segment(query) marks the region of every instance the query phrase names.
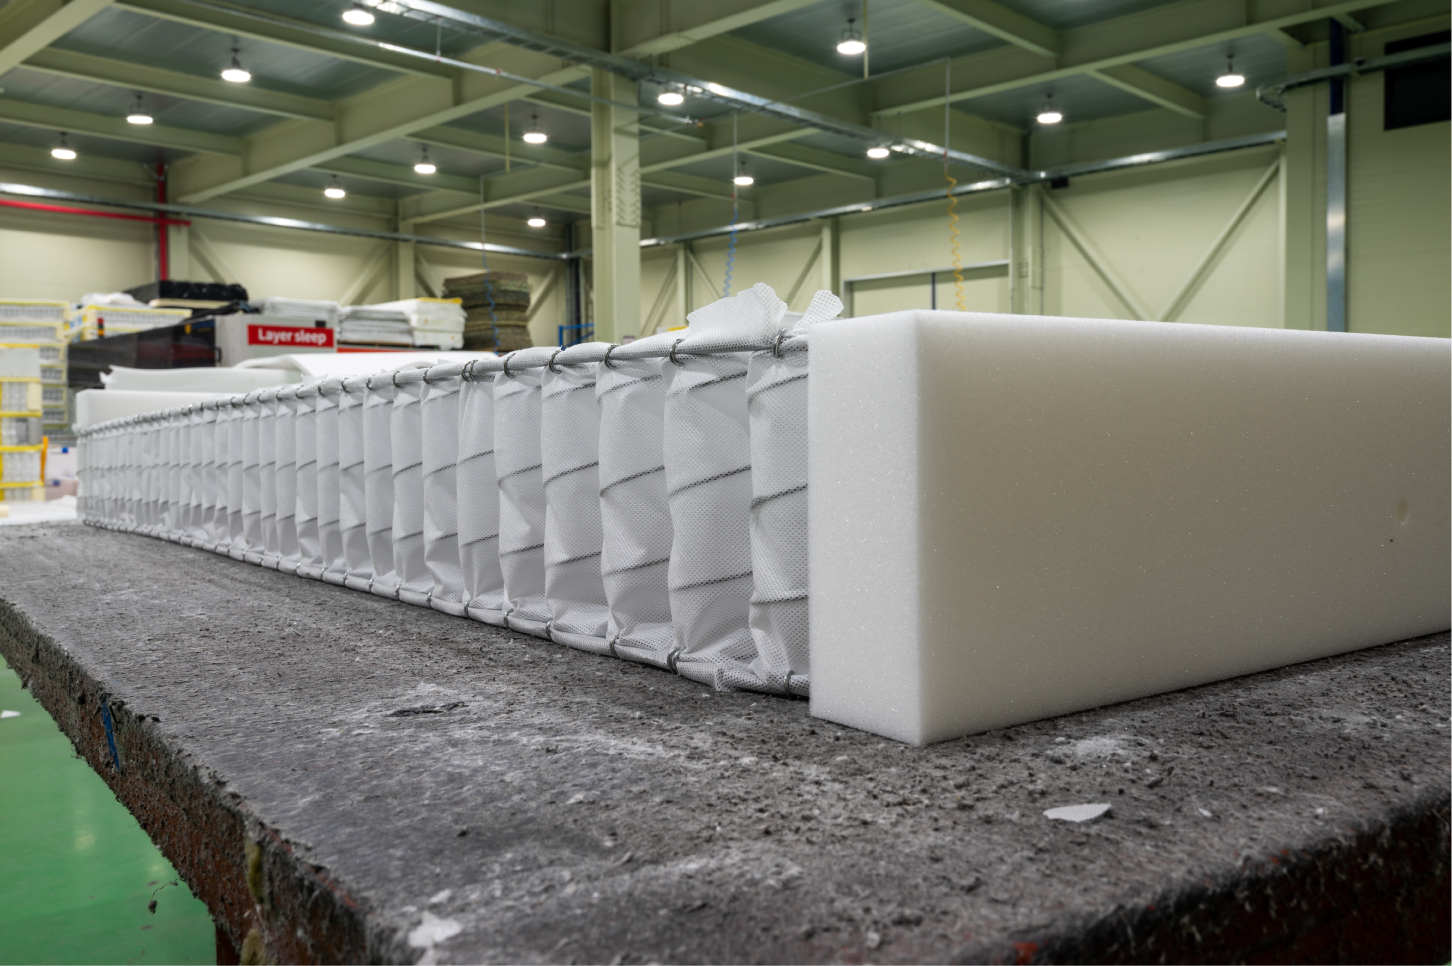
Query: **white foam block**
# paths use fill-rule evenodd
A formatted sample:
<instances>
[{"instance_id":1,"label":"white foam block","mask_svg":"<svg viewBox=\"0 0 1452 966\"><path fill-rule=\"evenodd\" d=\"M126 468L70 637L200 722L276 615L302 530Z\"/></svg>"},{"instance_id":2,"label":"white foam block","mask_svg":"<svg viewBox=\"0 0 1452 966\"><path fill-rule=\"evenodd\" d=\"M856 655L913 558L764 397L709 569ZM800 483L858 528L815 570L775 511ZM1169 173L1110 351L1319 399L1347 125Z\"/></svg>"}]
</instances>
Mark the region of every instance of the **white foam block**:
<instances>
[{"instance_id":1,"label":"white foam block","mask_svg":"<svg viewBox=\"0 0 1452 966\"><path fill-rule=\"evenodd\" d=\"M814 715L919 745L1439 631L1449 626L1449 353L1447 340L1227 327L917 311L824 323L812 332L809 417L811 708Z\"/></svg>"}]
</instances>

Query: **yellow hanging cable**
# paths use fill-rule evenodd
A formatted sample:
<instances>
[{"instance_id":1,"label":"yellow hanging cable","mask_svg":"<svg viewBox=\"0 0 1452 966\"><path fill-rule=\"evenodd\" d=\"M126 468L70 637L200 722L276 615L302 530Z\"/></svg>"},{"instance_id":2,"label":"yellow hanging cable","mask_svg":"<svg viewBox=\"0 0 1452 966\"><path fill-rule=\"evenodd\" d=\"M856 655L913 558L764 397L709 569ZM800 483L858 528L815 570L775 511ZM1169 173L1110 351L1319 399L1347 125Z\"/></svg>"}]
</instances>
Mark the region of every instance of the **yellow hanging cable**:
<instances>
[{"instance_id":1,"label":"yellow hanging cable","mask_svg":"<svg viewBox=\"0 0 1452 966\"><path fill-rule=\"evenodd\" d=\"M944 134L944 175L948 185L946 192L950 225L950 235L956 306L959 311L966 311L963 289L963 278L961 268L960 232L957 226L959 219L955 212L957 199L954 190L958 183L950 174L948 158L950 127L949 128L951 81L951 59L945 65Z\"/></svg>"}]
</instances>

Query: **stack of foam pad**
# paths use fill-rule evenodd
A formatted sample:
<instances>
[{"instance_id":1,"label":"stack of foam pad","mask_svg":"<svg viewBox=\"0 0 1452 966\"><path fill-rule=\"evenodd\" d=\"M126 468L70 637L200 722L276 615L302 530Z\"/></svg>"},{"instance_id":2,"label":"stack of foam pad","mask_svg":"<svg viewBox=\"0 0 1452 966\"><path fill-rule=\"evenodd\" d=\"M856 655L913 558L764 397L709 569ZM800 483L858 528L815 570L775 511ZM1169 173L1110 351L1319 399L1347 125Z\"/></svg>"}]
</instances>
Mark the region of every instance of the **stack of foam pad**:
<instances>
[{"instance_id":1,"label":"stack of foam pad","mask_svg":"<svg viewBox=\"0 0 1452 966\"><path fill-rule=\"evenodd\" d=\"M562 350L541 347L464 362L258 391L92 426L82 433L82 518L94 525L141 532L285 571L539 636L577 648L659 666L712 686L801 694L808 691L806 533L806 363L809 327L841 311L835 296L819 292L806 316L793 316L765 285L694 313L689 330L618 346L590 342Z\"/></svg>"},{"instance_id":2,"label":"stack of foam pad","mask_svg":"<svg viewBox=\"0 0 1452 966\"><path fill-rule=\"evenodd\" d=\"M345 306L339 312L339 341L345 343L411 347L413 343L413 331L407 315L399 309L365 305Z\"/></svg>"},{"instance_id":3,"label":"stack of foam pad","mask_svg":"<svg viewBox=\"0 0 1452 966\"><path fill-rule=\"evenodd\" d=\"M527 274L520 272L491 271L445 279L443 294L445 298L460 300L465 310L464 349L509 352L531 347L532 343L528 330L531 289Z\"/></svg>"},{"instance_id":4,"label":"stack of foam pad","mask_svg":"<svg viewBox=\"0 0 1452 966\"><path fill-rule=\"evenodd\" d=\"M395 310L403 313L409 322L414 346L455 350L463 347L463 335L466 322L466 314L458 299L416 298L372 305L373 309Z\"/></svg>"},{"instance_id":5,"label":"stack of foam pad","mask_svg":"<svg viewBox=\"0 0 1452 966\"><path fill-rule=\"evenodd\" d=\"M307 300L276 296L271 296L262 300L257 309L261 314L311 323L323 322L331 327L336 325L341 309L337 302L329 300Z\"/></svg>"}]
</instances>

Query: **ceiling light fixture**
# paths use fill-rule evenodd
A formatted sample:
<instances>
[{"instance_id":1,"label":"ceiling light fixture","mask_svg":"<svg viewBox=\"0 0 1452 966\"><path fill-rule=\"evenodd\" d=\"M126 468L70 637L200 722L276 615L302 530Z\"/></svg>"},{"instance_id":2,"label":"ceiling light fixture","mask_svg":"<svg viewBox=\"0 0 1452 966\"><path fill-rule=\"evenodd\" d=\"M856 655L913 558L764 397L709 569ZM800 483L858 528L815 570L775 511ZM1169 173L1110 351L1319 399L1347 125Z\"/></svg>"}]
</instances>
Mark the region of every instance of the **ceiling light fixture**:
<instances>
[{"instance_id":1,"label":"ceiling light fixture","mask_svg":"<svg viewBox=\"0 0 1452 966\"><path fill-rule=\"evenodd\" d=\"M1052 94L1048 94L1035 118L1041 124L1050 125L1059 123L1064 117L1053 101Z\"/></svg>"},{"instance_id":2,"label":"ceiling light fixture","mask_svg":"<svg viewBox=\"0 0 1452 966\"><path fill-rule=\"evenodd\" d=\"M330 199L338 200L346 197L346 191L342 186L339 177L333 174L324 190L325 196Z\"/></svg>"},{"instance_id":3,"label":"ceiling light fixture","mask_svg":"<svg viewBox=\"0 0 1452 966\"><path fill-rule=\"evenodd\" d=\"M667 88L661 91L657 99L661 105L674 107L683 104L685 98L679 91Z\"/></svg>"},{"instance_id":4,"label":"ceiling light fixture","mask_svg":"<svg viewBox=\"0 0 1452 966\"><path fill-rule=\"evenodd\" d=\"M872 159L883 159L889 157L890 151L888 147L881 145L876 145L867 149L866 156Z\"/></svg>"},{"instance_id":5,"label":"ceiling light fixture","mask_svg":"<svg viewBox=\"0 0 1452 966\"><path fill-rule=\"evenodd\" d=\"M1233 55L1227 57L1227 67L1225 73L1216 78L1217 86L1228 89L1240 87L1245 83L1245 77L1233 68Z\"/></svg>"},{"instance_id":6,"label":"ceiling light fixture","mask_svg":"<svg viewBox=\"0 0 1452 966\"><path fill-rule=\"evenodd\" d=\"M342 13L342 19L348 24L361 27L372 25L376 19L372 13L360 5L355 4Z\"/></svg>"},{"instance_id":7,"label":"ceiling light fixture","mask_svg":"<svg viewBox=\"0 0 1452 966\"><path fill-rule=\"evenodd\" d=\"M523 141L530 144L543 144L547 142L548 137L540 128L537 114L533 116L531 126L522 136Z\"/></svg>"},{"instance_id":8,"label":"ceiling light fixture","mask_svg":"<svg viewBox=\"0 0 1452 966\"><path fill-rule=\"evenodd\" d=\"M138 93L133 107L126 119L129 123L137 125L147 125L152 124L154 120L152 116L143 109L143 95Z\"/></svg>"},{"instance_id":9,"label":"ceiling light fixture","mask_svg":"<svg viewBox=\"0 0 1452 966\"><path fill-rule=\"evenodd\" d=\"M436 165L429 158L427 146L423 146L419 161L414 165L413 170L420 175L431 175L436 173L437 169Z\"/></svg>"},{"instance_id":10,"label":"ceiling light fixture","mask_svg":"<svg viewBox=\"0 0 1452 966\"><path fill-rule=\"evenodd\" d=\"M852 56L863 54L867 48L866 44L863 40L861 32L855 28L855 18L848 18L848 24L836 48L840 54Z\"/></svg>"},{"instance_id":11,"label":"ceiling light fixture","mask_svg":"<svg viewBox=\"0 0 1452 966\"><path fill-rule=\"evenodd\" d=\"M532 228L544 228L547 223L537 207L535 212L531 217L527 219L527 225Z\"/></svg>"},{"instance_id":12,"label":"ceiling light fixture","mask_svg":"<svg viewBox=\"0 0 1452 966\"><path fill-rule=\"evenodd\" d=\"M745 162L742 160L733 179L734 184L738 186L749 186L754 184L754 178L750 173Z\"/></svg>"},{"instance_id":13,"label":"ceiling light fixture","mask_svg":"<svg viewBox=\"0 0 1452 966\"><path fill-rule=\"evenodd\" d=\"M234 83L246 83L251 81L251 74L241 66L239 58L239 48L235 47L232 50L232 57L229 67L221 71L221 77L226 81Z\"/></svg>"},{"instance_id":14,"label":"ceiling light fixture","mask_svg":"<svg viewBox=\"0 0 1452 966\"><path fill-rule=\"evenodd\" d=\"M56 146L52 148L51 155L57 159L69 161L77 159L77 152L69 147L66 137L66 132L60 132L59 140Z\"/></svg>"}]
</instances>

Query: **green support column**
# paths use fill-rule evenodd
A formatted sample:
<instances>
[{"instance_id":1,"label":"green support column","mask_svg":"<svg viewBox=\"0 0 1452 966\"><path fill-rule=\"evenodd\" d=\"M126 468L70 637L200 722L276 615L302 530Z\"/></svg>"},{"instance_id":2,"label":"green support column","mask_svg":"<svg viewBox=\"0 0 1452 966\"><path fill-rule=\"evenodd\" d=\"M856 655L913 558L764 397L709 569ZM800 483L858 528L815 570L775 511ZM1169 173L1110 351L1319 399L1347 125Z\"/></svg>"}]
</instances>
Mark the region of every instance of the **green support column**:
<instances>
[{"instance_id":1,"label":"green support column","mask_svg":"<svg viewBox=\"0 0 1452 966\"><path fill-rule=\"evenodd\" d=\"M640 242L641 211L638 113L596 101L592 107L592 175L591 180L594 280L594 340L618 342L623 335L638 334L642 321L640 300ZM596 68L592 73L592 93L599 98L632 104L637 102L637 82Z\"/></svg>"},{"instance_id":2,"label":"green support column","mask_svg":"<svg viewBox=\"0 0 1452 966\"><path fill-rule=\"evenodd\" d=\"M1010 259L1011 311L1016 314L1041 315L1044 311L1044 221L1040 188L1036 185L1010 188L1011 250Z\"/></svg>"},{"instance_id":3,"label":"green support column","mask_svg":"<svg viewBox=\"0 0 1452 966\"><path fill-rule=\"evenodd\" d=\"M417 296L415 252L416 242L395 242L394 247L394 298L398 300L413 298ZM396 231L403 234L411 234L415 231L413 222L398 219Z\"/></svg>"},{"instance_id":4,"label":"green support column","mask_svg":"<svg viewBox=\"0 0 1452 966\"><path fill-rule=\"evenodd\" d=\"M693 268L688 259L689 242L683 242L678 246L675 257L675 273L674 277L675 293L674 313L666 323L667 328L686 324L687 315L694 310L692 294ZM641 332L642 338L655 333Z\"/></svg>"},{"instance_id":5,"label":"green support column","mask_svg":"<svg viewBox=\"0 0 1452 966\"><path fill-rule=\"evenodd\" d=\"M1285 92L1287 139L1283 154L1283 189L1284 246L1283 250L1284 324L1287 329L1325 329L1325 219L1324 210L1325 85L1314 85ZM1315 46L1288 53L1288 71L1293 74L1316 69Z\"/></svg>"}]
</instances>

